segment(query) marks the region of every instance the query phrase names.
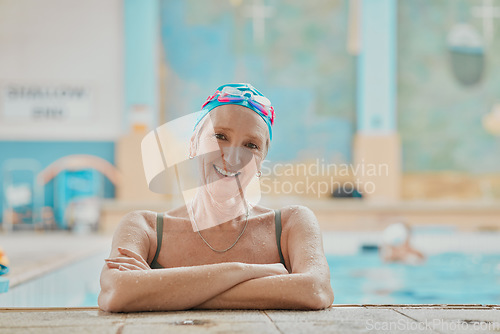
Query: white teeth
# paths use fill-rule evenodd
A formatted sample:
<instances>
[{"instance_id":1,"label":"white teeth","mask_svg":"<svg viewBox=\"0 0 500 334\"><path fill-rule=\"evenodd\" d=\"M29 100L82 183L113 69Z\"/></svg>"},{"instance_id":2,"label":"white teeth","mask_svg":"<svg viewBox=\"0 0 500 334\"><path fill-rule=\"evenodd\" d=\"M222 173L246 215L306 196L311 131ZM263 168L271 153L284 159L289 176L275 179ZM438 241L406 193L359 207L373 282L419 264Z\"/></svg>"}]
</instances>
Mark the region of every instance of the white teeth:
<instances>
[{"instance_id":1,"label":"white teeth","mask_svg":"<svg viewBox=\"0 0 500 334\"><path fill-rule=\"evenodd\" d=\"M240 173L241 172L237 172L231 173L233 172L228 172L220 168L214 164L215 165L213 165L217 172L218 172L223 175L227 177L231 177L236 175Z\"/></svg>"}]
</instances>

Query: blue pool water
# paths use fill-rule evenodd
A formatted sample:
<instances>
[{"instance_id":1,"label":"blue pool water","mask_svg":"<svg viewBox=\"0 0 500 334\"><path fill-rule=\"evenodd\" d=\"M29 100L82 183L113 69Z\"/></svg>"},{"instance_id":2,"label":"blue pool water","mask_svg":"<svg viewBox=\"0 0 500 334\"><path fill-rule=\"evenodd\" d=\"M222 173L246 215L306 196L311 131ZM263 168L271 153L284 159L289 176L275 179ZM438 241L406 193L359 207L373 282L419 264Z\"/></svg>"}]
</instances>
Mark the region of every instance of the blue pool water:
<instances>
[{"instance_id":1,"label":"blue pool water","mask_svg":"<svg viewBox=\"0 0 500 334\"><path fill-rule=\"evenodd\" d=\"M377 250L350 255L326 255L330 268L332 285L335 295L335 303L344 304L488 304L500 304L500 254L480 254L444 253L428 256L426 262L421 265L407 265L399 263L384 263L380 260Z\"/></svg>"},{"instance_id":2,"label":"blue pool water","mask_svg":"<svg viewBox=\"0 0 500 334\"><path fill-rule=\"evenodd\" d=\"M386 264L380 260L376 250L349 255L326 255L331 271L331 281L335 294L335 304L458 304L500 304L500 254L484 254L444 253L429 256L423 265L416 266L394 263ZM97 306L97 298L99 291L99 277L107 252L96 255L15 287L5 294L0 294L0 307L62 307Z\"/></svg>"},{"instance_id":3,"label":"blue pool water","mask_svg":"<svg viewBox=\"0 0 500 334\"><path fill-rule=\"evenodd\" d=\"M95 255L71 264L47 274L19 285L12 288L6 293L0 294L0 307L74 307L97 306L97 297L100 290L99 277L104 263L104 259L110 254L108 252Z\"/></svg>"}]
</instances>

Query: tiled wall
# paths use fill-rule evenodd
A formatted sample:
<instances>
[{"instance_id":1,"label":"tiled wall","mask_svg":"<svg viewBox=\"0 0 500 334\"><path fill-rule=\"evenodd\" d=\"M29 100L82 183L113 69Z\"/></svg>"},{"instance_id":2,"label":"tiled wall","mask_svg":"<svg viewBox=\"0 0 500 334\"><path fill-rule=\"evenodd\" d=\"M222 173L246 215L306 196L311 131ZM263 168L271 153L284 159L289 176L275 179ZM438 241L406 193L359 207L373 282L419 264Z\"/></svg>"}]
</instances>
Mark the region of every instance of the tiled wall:
<instances>
[{"instance_id":1,"label":"tiled wall","mask_svg":"<svg viewBox=\"0 0 500 334\"><path fill-rule=\"evenodd\" d=\"M451 27L458 23L470 23L482 34L483 21L471 16L472 8L481 5L482 1L468 0L464 1L448 0L437 1L431 0L399 0L398 51L398 105L399 129L403 145L403 167L406 172L440 171L449 170L474 173L500 172L500 138L489 134L483 128L481 122L483 115L491 111L492 105L500 101L500 19L494 20L494 39L485 54L485 66L482 78L475 86L464 86L457 81L451 69L451 54L446 40ZM500 9L500 1L493 1L497 5Z\"/></svg>"},{"instance_id":2,"label":"tiled wall","mask_svg":"<svg viewBox=\"0 0 500 334\"><path fill-rule=\"evenodd\" d=\"M293 1L278 0L262 2L271 13L254 31L251 7L254 1L237 1L217 0L203 1L163 0L161 4L161 38L163 46L163 62L167 69L165 89L167 120L198 110L207 97L221 84L229 82L249 82L271 99L276 111L276 122L271 149L268 156L269 161L286 161L322 158L332 161L351 162L351 140L355 125L355 58L347 53L346 47L347 11L347 0ZM258 28L264 30L264 39L260 41Z\"/></svg>"}]
</instances>

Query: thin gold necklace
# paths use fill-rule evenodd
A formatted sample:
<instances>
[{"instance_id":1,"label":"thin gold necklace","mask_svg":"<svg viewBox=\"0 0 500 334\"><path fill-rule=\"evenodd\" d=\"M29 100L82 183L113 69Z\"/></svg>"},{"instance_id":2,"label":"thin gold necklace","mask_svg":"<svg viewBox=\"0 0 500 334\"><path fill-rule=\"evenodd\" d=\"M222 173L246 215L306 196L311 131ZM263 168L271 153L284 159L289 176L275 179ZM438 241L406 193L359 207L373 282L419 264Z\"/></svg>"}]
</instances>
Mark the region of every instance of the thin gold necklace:
<instances>
[{"instance_id":1,"label":"thin gold necklace","mask_svg":"<svg viewBox=\"0 0 500 334\"><path fill-rule=\"evenodd\" d=\"M243 200L246 205L246 222L244 227L239 235L233 244L229 247L223 250L218 250L212 247L205 239L202 235L199 230L199 228L195 220L195 216L192 201L190 206L192 214L193 220L197 229L198 234L199 234L202 239L207 245L209 248L216 252L222 253L227 251L233 247L234 247L244 232L246 228L248 223L249 211L248 204L245 199L244 197L242 188L239 180L238 175L235 175L238 186Z\"/></svg>"},{"instance_id":2,"label":"thin gold necklace","mask_svg":"<svg viewBox=\"0 0 500 334\"><path fill-rule=\"evenodd\" d=\"M223 250L219 250L212 247L206 240L202 235L199 230L199 228L195 220L194 212L192 204L192 202L190 207L192 212L193 217L193 221L195 224L198 233L202 239L207 245L209 248L216 252L218 252L222 253L227 251L233 247L234 247L244 232L247 226L248 222L249 212L248 207L248 203L247 205L246 222L244 227L235 241L231 246Z\"/></svg>"}]
</instances>

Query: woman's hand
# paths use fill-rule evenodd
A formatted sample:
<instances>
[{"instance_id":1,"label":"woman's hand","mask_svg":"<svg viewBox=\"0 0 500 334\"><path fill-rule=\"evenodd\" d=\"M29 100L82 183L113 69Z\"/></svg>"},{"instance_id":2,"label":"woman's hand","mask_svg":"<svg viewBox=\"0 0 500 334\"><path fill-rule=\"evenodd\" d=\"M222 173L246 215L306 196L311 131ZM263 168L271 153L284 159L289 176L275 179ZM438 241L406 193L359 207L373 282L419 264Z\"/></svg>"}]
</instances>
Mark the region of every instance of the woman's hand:
<instances>
[{"instance_id":1,"label":"woman's hand","mask_svg":"<svg viewBox=\"0 0 500 334\"><path fill-rule=\"evenodd\" d=\"M285 267L282 263L274 263L272 264L257 264L251 265L255 268L257 268L257 272L260 273L254 278L262 277L278 275L282 275L289 274L288 270Z\"/></svg>"},{"instance_id":2,"label":"woman's hand","mask_svg":"<svg viewBox=\"0 0 500 334\"><path fill-rule=\"evenodd\" d=\"M120 256L113 258L109 258L105 259L106 265L107 263L108 268L113 269L119 269L120 271L139 270L149 270L151 269L147 262L138 254L131 250L124 248L118 247L118 250L122 256Z\"/></svg>"}]
</instances>

